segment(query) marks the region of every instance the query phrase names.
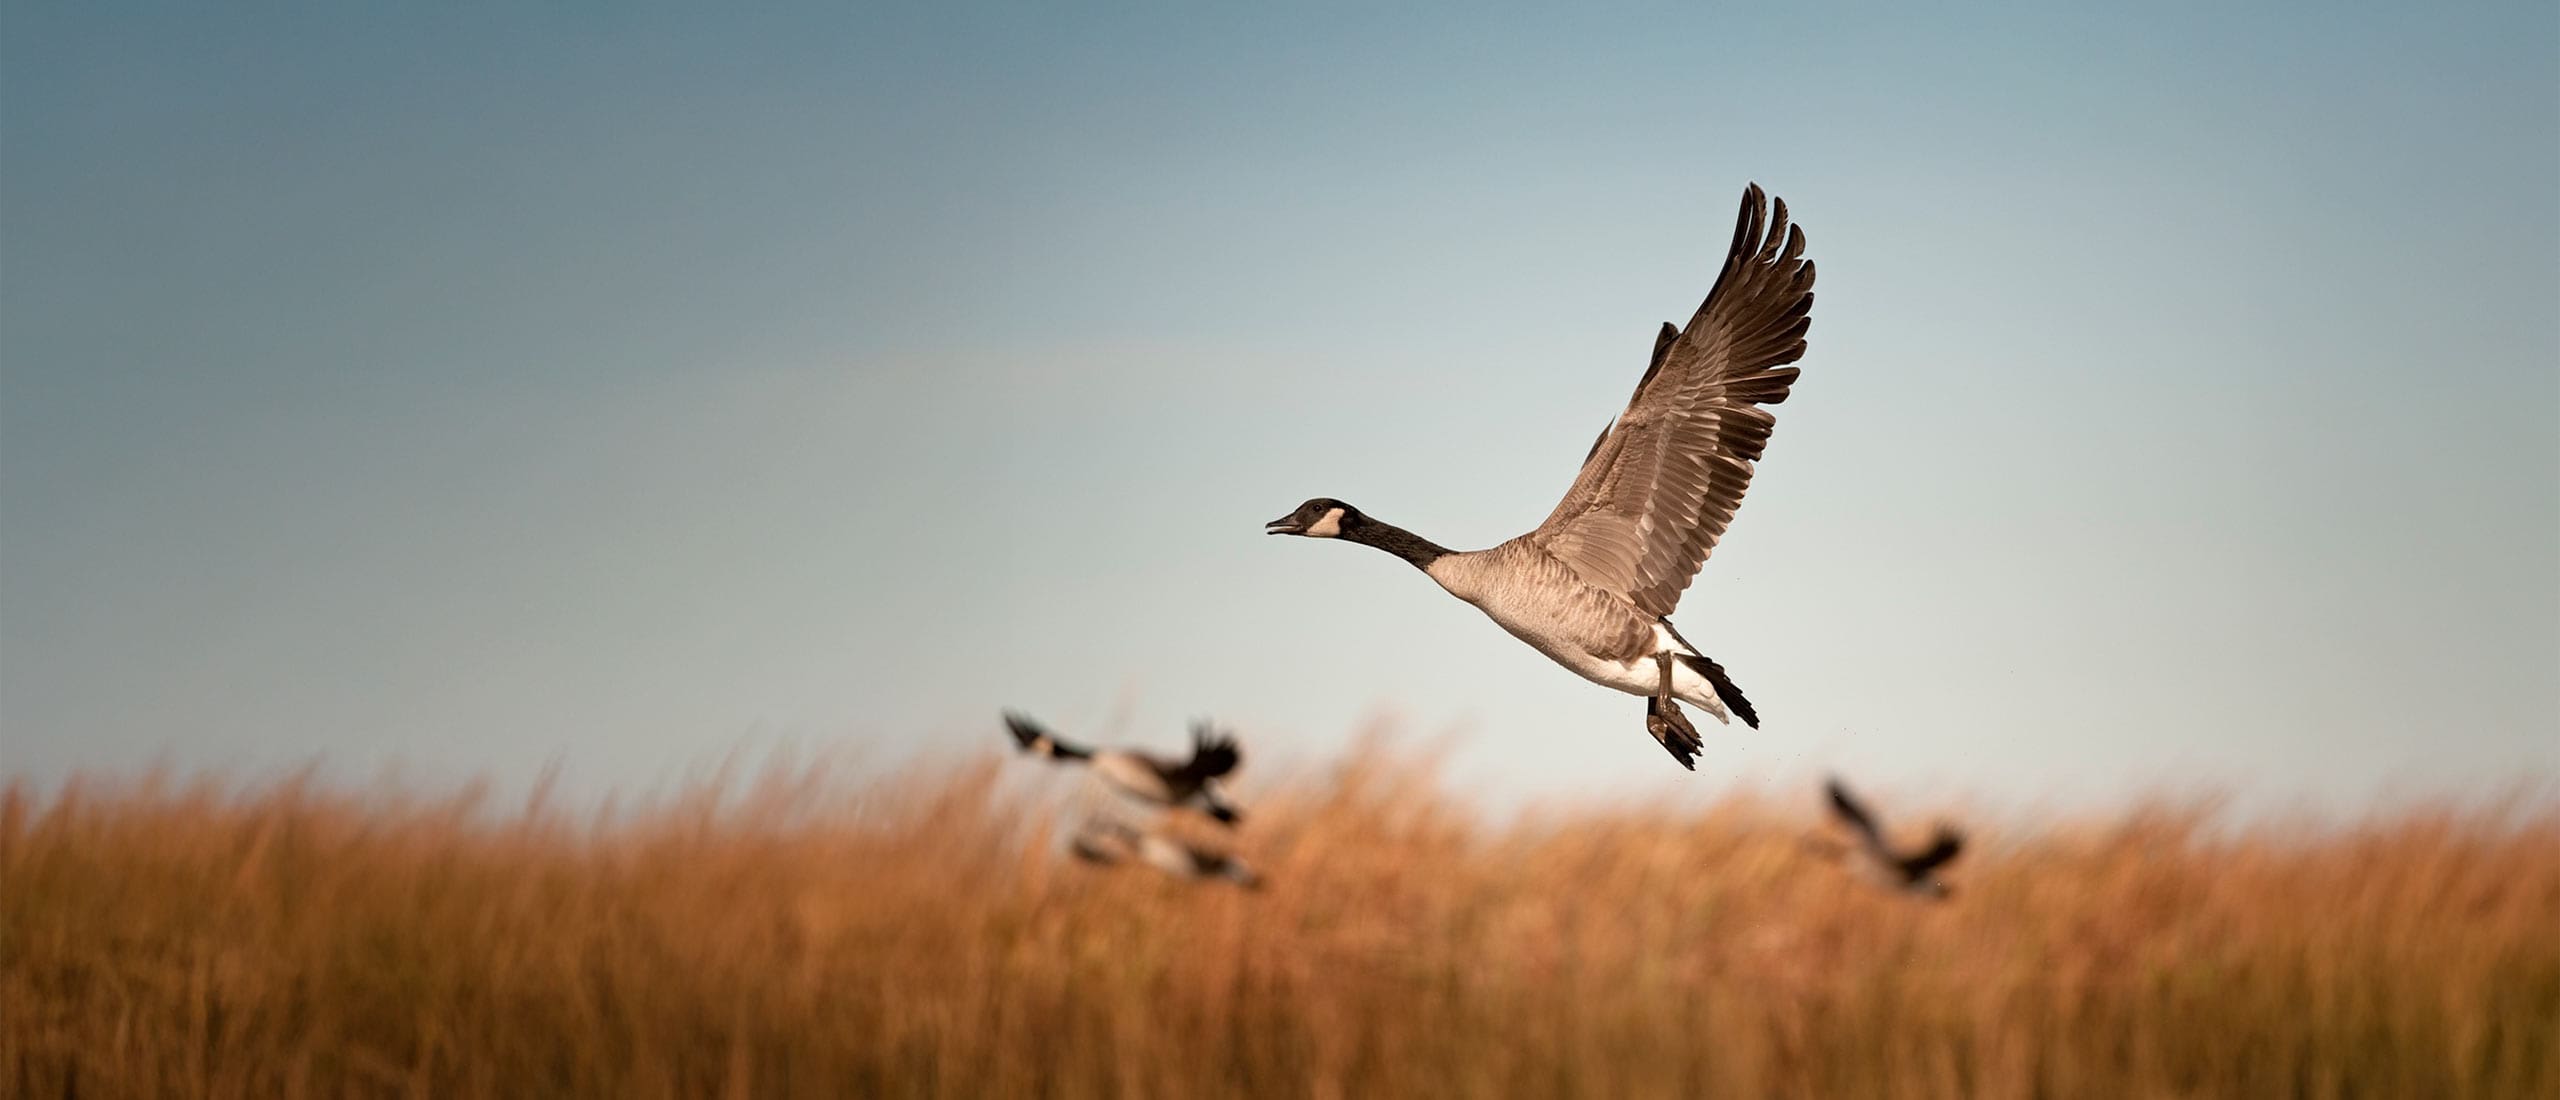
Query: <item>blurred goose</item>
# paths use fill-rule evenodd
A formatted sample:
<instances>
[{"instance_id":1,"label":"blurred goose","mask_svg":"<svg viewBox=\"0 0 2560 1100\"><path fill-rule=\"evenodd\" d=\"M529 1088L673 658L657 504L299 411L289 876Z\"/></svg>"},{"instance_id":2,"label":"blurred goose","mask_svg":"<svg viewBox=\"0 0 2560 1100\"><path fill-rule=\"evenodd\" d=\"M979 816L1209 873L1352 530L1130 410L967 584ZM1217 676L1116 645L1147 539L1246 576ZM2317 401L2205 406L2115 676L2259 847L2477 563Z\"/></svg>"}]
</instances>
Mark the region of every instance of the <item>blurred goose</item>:
<instances>
[{"instance_id":1,"label":"blurred goose","mask_svg":"<svg viewBox=\"0 0 2560 1100\"><path fill-rule=\"evenodd\" d=\"M1223 824L1234 825L1242 813L1226 800L1216 781L1239 766L1241 755L1234 738L1217 733L1207 722L1192 725L1193 752L1186 760L1130 749L1093 749L1065 742L1027 716L1008 712L1003 720L1023 752L1060 760L1083 761L1106 787L1138 801L1173 809L1196 801L1207 815Z\"/></svg>"},{"instance_id":2,"label":"blurred goose","mask_svg":"<svg viewBox=\"0 0 2560 1100\"><path fill-rule=\"evenodd\" d=\"M1174 877L1194 880L1223 879L1248 888L1260 888L1259 876L1233 855L1198 847L1173 837L1146 831L1115 821L1098 818L1089 821L1071 841L1070 851L1080 859L1100 865L1113 865L1134 858Z\"/></svg>"},{"instance_id":3,"label":"blurred goose","mask_svg":"<svg viewBox=\"0 0 2560 1100\"><path fill-rule=\"evenodd\" d=\"M1747 187L1729 253L1710 293L1684 330L1665 322L1630 404L1598 438L1563 500L1536 529L1483 551L1452 551L1333 498L1314 498L1265 527L1268 533L1359 542L1396 555L1551 659L1592 682L1648 698L1647 730L1684 766L1693 770L1702 742L1677 702L1690 702L1726 722L1728 710L1756 729L1758 715L1721 666L1684 640L1668 619L1738 508L1775 422L1766 408L1787 398L1806 344L1815 271L1782 200L1769 202L1756 184Z\"/></svg>"},{"instance_id":4,"label":"blurred goose","mask_svg":"<svg viewBox=\"0 0 2560 1100\"><path fill-rule=\"evenodd\" d=\"M1963 847L1962 835L1942 825L1936 829L1930 844L1924 849L1908 853L1891 848L1869 810L1855 798L1836 777L1825 784L1831 810L1852 832L1858 844L1850 853L1864 876L1886 887L1934 899L1944 899L1951 891L1936 875L1937 870L1953 860Z\"/></svg>"}]
</instances>

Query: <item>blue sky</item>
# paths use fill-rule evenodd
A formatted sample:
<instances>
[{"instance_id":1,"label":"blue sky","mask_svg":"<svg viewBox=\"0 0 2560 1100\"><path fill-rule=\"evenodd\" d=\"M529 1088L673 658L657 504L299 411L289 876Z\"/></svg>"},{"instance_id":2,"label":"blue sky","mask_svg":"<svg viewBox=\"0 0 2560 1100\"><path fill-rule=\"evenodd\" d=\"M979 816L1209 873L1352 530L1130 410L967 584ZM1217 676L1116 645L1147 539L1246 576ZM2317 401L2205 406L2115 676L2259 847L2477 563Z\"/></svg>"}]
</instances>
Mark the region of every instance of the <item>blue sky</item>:
<instances>
[{"instance_id":1,"label":"blue sky","mask_svg":"<svg viewBox=\"0 0 2560 1100\"><path fill-rule=\"evenodd\" d=\"M2064 804L2204 781L2271 807L2489 790L2560 771L2560 23L2548 4L2419 10L1756 10L1204 12L1171 5L1079 14L982 7L579 13L476 4L410 12L15 4L0 26L0 768L40 778L164 762L253 772L321 756L338 768L522 777L553 760L583 789L647 787L735 750L789 745L885 760L992 744L1005 705L1083 730L1170 741L1193 714L1236 723L1270 775L1338 751L1365 722L1459 737L1452 773L1508 799L1667 798L1840 771L1882 786ZM1714 733L1693 777L1644 736L1639 701L1574 680L1383 554L1259 533L1304 497L1334 495L1456 547L1488 546L1537 522L1634 383L1655 326L1696 307L1748 180L1791 202L1822 271L1810 352L1751 496L1679 618L1753 696L1767 728Z\"/></svg>"}]
</instances>

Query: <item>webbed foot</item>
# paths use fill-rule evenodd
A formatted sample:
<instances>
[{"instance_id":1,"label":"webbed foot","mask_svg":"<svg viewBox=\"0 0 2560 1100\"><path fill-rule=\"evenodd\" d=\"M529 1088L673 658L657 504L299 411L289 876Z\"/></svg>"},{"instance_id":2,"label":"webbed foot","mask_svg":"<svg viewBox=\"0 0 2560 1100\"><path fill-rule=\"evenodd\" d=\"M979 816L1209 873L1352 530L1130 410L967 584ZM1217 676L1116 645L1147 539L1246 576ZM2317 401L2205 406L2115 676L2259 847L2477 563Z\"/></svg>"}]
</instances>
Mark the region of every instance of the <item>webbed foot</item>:
<instances>
[{"instance_id":1,"label":"webbed foot","mask_svg":"<svg viewBox=\"0 0 2560 1100\"><path fill-rule=\"evenodd\" d=\"M1703 742L1696 729L1674 701L1660 697L1648 697L1647 729L1684 768L1695 771L1695 760L1703 748Z\"/></svg>"}]
</instances>

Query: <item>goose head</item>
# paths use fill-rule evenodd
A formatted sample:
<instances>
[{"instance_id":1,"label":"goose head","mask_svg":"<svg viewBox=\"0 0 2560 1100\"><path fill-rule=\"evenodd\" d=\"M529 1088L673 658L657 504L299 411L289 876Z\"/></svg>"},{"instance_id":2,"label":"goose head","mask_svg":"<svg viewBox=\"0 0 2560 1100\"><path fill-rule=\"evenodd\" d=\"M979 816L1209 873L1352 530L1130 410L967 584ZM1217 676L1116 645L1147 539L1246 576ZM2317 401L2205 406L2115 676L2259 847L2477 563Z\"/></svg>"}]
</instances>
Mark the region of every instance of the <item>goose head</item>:
<instances>
[{"instance_id":1,"label":"goose head","mask_svg":"<svg viewBox=\"0 0 2560 1100\"><path fill-rule=\"evenodd\" d=\"M1355 507L1336 499L1319 497L1306 501L1290 514L1266 524L1266 533L1321 538L1337 538L1342 536L1345 525L1365 521L1366 517Z\"/></svg>"}]
</instances>

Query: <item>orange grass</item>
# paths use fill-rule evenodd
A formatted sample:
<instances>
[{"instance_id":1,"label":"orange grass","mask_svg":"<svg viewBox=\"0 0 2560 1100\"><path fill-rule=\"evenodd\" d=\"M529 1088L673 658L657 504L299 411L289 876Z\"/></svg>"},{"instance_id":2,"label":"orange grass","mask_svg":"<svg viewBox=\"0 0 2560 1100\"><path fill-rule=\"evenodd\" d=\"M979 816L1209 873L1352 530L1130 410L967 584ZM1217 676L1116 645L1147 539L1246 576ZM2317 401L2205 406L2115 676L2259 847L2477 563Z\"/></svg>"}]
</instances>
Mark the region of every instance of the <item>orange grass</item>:
<instances>
[{"instance_id":1,"label":"orange grass","mask_svg":"<svg viewBox=\"0 0 2560 1100\"><path fill-rule=\"evenodd\" d=\"M1373 753L1337 774L1267 792L1237 840L1270 880L1259 894L1060 860L1044 803L1025 808L997 762L861 787L780 773L744 796L713 791L597 824L541 809L497 814L467 795L438 803L333 793L305 780L262 786L75 783L48 793L13 781L0 802L0 1089L20 1096L1493 1096L2560 1096L2560 818L2549 808L2410 812L2334 830L2221 828L2202 812L2163 807L1991 837L1955 867L1956 898L1938 907L1866 889L1807 852L1811 805L1568 811L1492 828L1406 758Z\"/></svg>"}]
</instances>

